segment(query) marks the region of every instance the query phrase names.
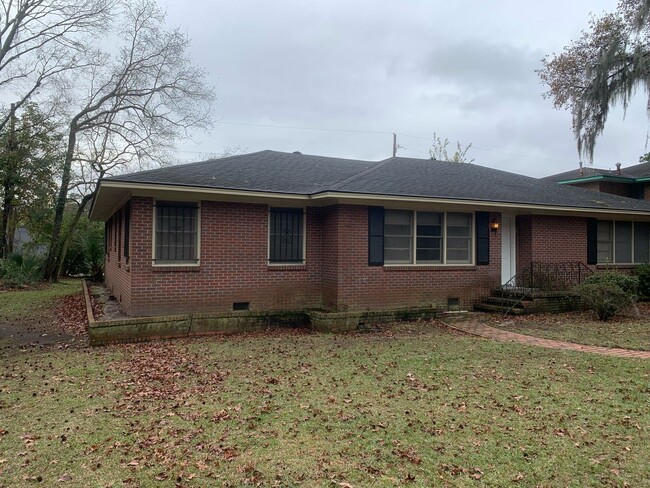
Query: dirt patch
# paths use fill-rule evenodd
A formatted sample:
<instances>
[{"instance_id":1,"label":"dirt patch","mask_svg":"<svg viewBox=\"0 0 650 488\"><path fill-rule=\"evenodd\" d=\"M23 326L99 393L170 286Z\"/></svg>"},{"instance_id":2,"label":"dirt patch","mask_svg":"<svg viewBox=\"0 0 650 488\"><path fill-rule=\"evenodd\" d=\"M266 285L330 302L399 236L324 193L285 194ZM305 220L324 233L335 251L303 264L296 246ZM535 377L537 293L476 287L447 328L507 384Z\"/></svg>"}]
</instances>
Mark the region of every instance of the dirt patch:
<instances>
[{"instance_id":1,"label":"dirt patch","mask_svg":"<svg viewBox=\"0 0 650 488\"><path fill-rule=\"evenodd\" d=\"M37 311L24 317L16 318L0 318L0 345L1 349L22 348L42 348L48 346L54 346L65 348L75 345L83 346L87 344L87 322L83 294L79 294L57 298L52 306L44 310Z\"/></svg>"},{"instance_id":2,"label":"dirt patch","mask_svg":"<svg viewBox=\"0 0 650 488\"><path fill-rule=\"evenodd\" d=\"M522 315L482 314L480 321L491 326L498 326L502 325L515 326L519 324L526 324L527 327L536 327L541 330L554 329L563 324L569 323L574 324L591 324L598 321L591 311L578 311L576 312L554 313L542 313L527 315ZM633 309L610 319L607 323L619 324L634 323L644 320L650 320L650 302L641 302L637 304L638 316Z\"/></svg>"}]
</instances>

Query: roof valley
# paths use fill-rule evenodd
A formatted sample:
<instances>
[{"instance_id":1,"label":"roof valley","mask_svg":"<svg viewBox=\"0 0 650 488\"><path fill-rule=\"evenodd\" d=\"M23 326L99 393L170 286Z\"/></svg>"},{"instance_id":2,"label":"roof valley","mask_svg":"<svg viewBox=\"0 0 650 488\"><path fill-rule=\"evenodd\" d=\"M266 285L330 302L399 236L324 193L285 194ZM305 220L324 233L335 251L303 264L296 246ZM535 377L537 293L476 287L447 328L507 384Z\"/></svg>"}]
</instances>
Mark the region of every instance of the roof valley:
<instances>
[{"instance_id":1,"label":"roof valley","mask_svg":"<svg viewBox=\"0 0 650 488\"><path fill-rule=\"evenodd\" d=\"M324 191L336 191L340 189L347 184L351 183L385 166L389 163L393 161L394 158L389 158L389 159L376 163L375 165L345 179L331 185Z\"/></svg>"}]
</instances>

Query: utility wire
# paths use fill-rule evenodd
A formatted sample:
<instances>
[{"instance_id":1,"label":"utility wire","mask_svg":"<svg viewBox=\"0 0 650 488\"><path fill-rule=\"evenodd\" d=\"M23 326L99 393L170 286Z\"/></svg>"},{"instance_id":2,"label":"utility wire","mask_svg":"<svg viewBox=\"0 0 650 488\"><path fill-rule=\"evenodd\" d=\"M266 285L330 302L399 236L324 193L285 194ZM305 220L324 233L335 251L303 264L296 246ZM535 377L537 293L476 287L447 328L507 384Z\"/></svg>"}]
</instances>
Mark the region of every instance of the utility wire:
<instances>
[{"instance_id":1,"label":"utility wire","mask_svg":"<svg viewBox=\"0 0 650 488\"><path fill-rule=\"evenodd\" d=\"M571 161L549 158L527 155L518 153L514 153L506 151L495 149L488 148L477 146L472 143L471 148L476 150L492 152L499 153L526 158L530 158L549 161L567 163L574 164L575 162ZM431 141L433 139L420 136L402 133L396 133L401 136L413 138L423 140Z\"/></svg>"},{"instance_id":2,"label":"utility wire","mask_svg":"<svg viewBox=\"0 0 650 488\"><path fill-rule=\"evenodd\" d=\"M243 126L288 129L302 130L325 131L339 132L358 133L364 133L388 135L392 135L392 132L381 131L363 130L344 129L328 128L305 127L293 126L286 126L266 124L254 124L237 122L223 121L218 121L217 124L221 124Z\"/></svg>"},{"instance_id":3,"label":"utility wire","mask_svg":"<svg viewBox=\"0 0 650 488\"><path fill-rule=\"evenodd\" d=\"M256 124L221 120L216 122L218 124L251 127L272 128L297 130L325 131L330 132L361 133L387 135L391 135L394 133L388 131L366 130L345 129L314 127L288 126L269 124ZM512 156L570 164L575 164L575 161L571 161L521 154L495 149L476 146L472 144L471 148L477 150L505 154ZM403 133L396 133L397 135L431 142L432 138ZM400 146L399 148L423 154L429 154L425 152L407 148ZM183 152L192 152L190 151L180 151Z\"/></svg>"}]
</instances>

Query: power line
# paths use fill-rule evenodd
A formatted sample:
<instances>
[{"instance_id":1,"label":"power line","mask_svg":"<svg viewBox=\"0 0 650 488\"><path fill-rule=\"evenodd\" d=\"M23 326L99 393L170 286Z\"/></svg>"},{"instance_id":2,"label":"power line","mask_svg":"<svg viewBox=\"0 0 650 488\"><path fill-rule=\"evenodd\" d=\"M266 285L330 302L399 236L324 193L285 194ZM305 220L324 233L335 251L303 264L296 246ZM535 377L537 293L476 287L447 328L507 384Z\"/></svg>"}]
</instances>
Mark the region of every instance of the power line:
<instances>
[{"instance_id":1,"label":"power line","mask_svg":"<svg viewBox=\"0 0 650 488\"><path fill-rule=\"evenodd\" d=\"M565 163L575 164L575 161L571 161L549 158L535 156L516 153L495 149L482 147L472 144L470 148L482 151L500 153L519 157L530 158L549 161ZM409 137L417 139L430 141L433 139L420 136L402 133L397 134L405 137Z\"/></svg>"},{"instance_id":2,"label":"power line","mask_svg":"<svg viewBox=\"0 0 650 488\"><path fill-rule=\"evenodd\" d=\"M256 124L223 120L215 122L218 124L251 127L270 128L296 130L325 131L330 132L359 133L387 135L392 135L394 132L373 130L345 129L316 127L294 126L290 126L270 124ZM471 148L476 150L504 154L518 157L571 164L575 164L575 161L570 161L558 159L528 155L495 149L476 146L472 144ZM432 138L403 133L395 133L398 135L431 142ZM428 154L427 152L411 149L401 146L398 148L424 154ZM184 152L193 152L191 151L181 151ZM195 152L201 154L201 152Z\"/></svg>"},{"instance_id":3,"label":"power line","mask_svg":"<svg viewBox=\"0 0 650 488\"><path fill-rule=\"evenodd\" d=\"M339 132L360 133L367 133L374 134L391 135L392 132L383 131L361 130L347 129L325 128L309 127L291 126L287 126L267 124L254 124L238 122L224 121L218 121L217 124L221 124L254 127L274 128L287 129L303 130L324 131Z\"/></svg>"}]
</instances>

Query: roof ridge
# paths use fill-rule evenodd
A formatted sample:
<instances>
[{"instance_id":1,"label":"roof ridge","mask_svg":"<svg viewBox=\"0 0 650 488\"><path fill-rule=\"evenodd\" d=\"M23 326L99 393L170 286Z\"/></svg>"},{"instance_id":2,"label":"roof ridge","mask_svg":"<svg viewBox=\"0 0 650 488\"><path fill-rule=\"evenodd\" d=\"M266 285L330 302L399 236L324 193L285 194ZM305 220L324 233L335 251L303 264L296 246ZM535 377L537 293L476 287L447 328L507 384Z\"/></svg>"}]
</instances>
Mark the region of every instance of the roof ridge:
<instances>
[{"instance_id":1,"label":"roof ridge","mask_svg":"<svg viewBox=\"0 0 650 488\"><path fill-rule=\"evenodd\" d=\"M338 190L345 185L354 181L385 166L396 158L390 158L383 161L374 162L374 165L364 170L330 186L327 190L333 191Z\"/></svg>"},{"instance_id":2,"label":"roof ridge","mask_svg":"<svg viewBox=\"0 0 650 488\"><path fill-rule=\"evenodd\" d=\"M119 179L120 176L129 175L136 175L145 174L168 169L192 166L197 166L208 163L212 163L218 161L226 160L244 156L249 156L254 154L258 154L266 152L274 152L270 150L266 149L251 153L239 154L229 156L212 158L201 161L196 161L188 163L177 164L173 164L166 166L161 166L152 169L110 176L102 179L106 180L111 179Z\"/></svg>"}]
</instances>

